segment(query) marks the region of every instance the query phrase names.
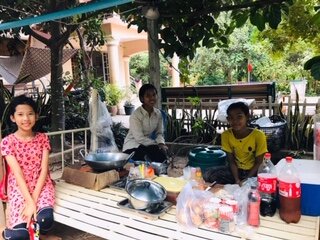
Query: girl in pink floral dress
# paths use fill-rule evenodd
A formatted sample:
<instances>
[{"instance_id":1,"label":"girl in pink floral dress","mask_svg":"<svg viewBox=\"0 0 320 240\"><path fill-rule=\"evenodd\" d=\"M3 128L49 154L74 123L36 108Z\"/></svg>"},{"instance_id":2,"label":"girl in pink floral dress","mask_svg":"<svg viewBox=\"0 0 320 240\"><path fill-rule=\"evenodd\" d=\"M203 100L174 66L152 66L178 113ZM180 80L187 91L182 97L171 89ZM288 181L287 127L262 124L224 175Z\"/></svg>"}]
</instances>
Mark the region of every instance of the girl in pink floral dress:
<instances>
[{"instance_id":1,"label":"girl in pink floral dress","mask_svg":"<svg viewBox=\"0 0 320 240\"><path fill-rule=\"evenodd\" d=\"M1 143L1 153L9 167L8 182L7 188L8 200L7 225L2 234L4 239L16 240L29 240L29 225L34 221L38 222L40 229L40 239L60 239L56 237L46 235L53 224L54 187L51 179L49 175L49 170L48 166L49 158L50 145L48 137L43 133L34 133L33 128L38 118L36 104L32 99L22 95L12 99L11 106L10 118L17 126L17 131L5 137Z\"/></svg>"}]
</instances>

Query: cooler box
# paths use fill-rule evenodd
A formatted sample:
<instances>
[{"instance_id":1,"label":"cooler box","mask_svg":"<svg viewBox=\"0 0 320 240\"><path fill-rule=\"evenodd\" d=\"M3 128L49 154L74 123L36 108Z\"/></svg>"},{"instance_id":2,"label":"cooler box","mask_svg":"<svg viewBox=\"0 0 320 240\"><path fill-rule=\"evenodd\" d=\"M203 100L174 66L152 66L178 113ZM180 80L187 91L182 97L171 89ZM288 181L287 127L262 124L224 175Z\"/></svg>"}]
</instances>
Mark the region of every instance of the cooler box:
<instances>
[{"instance_id":1,"label":"cooler box","mask_svg":"<svg viewBox=\"0 0 320 240\"><path fill-rule=\"evenodd\" d=\"M303 215L316 216L320 216L320 203L319 205L320 199L320 161L316 160L293 159L293 164L298 171L300 176L301 184L301 211ZM280 172L285 162L285 159L282 159L276 166L277 172Z\"/></svg>"}]
</instances>

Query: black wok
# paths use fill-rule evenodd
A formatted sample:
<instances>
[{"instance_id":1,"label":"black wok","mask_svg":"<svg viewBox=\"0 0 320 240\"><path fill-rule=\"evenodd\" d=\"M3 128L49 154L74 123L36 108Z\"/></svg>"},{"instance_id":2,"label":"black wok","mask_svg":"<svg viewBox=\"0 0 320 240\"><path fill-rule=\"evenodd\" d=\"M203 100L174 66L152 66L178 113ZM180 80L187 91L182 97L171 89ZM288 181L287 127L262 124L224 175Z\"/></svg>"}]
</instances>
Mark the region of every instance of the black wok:
<instances>
[{"instance_id":1,"label":"black wok","mask_svg":"<svg viewBox=\"0 0 320 240\"><path fill-rule=\"evenodd\" d=\"M128 161L134 153L130 154L113 152L95 152L97 153L92 152L84 156L81 154L84 158L84 160L93 170L101 172L101 171L105 171L122 168Z\"/></svg>"}]
</instances>

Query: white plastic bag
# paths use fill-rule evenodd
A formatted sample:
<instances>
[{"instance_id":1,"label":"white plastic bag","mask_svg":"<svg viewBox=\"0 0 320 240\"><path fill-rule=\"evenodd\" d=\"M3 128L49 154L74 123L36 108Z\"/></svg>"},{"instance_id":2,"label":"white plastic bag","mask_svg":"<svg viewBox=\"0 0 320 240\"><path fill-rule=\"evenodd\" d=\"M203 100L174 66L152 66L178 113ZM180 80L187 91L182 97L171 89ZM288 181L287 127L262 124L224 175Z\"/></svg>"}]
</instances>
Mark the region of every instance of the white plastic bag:
<instances>
[{"instance_id":1,"label":"white plastic bag","mask_svg":"<svg viewBox=\"0 0 320 240\"><path fill-rule=\"evenodd\" d=\"M223 100L218 103L218 111L217 120L224 123L227 123L227 110L229 106L233 103L238 102L243 102L247 104L249 106L250 106L256 101L253 99L248 99L238 98L234 98L236 99L231 99Z\"/></svg>"},{"instance_id":2,"label":"white plastic bag","mask_svg":"<svg viewBox=\"0 0 320 240\"><path fill-rule=\"evenodd\" d=\"M97 147L99 152L119 152L119 151L115 142L114 136L111 127L113 122L111 117L107 109L105 104L101 101L99 95L96 103L93 101L90 102L88 119L90 128L92 135L95 135L97 137L98 141ZM93 143L91 143L91 144L91 150L96 150L92 148Z\"/></svg>"}]
</instances>

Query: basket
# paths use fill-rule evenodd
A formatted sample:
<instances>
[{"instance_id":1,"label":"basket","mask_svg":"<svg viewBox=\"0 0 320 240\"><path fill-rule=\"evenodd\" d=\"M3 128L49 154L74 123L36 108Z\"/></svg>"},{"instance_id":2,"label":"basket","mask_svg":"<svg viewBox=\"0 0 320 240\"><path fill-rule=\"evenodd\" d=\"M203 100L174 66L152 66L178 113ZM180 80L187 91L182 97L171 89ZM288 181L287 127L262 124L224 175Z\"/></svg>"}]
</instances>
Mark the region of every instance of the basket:
<instances>
[{"instance_id":1,"label":"basket","mask_svg":"<svg viewBox=\"0 0 320 240\"><path fill-rule=\"evenodd\" d=\"M274 116L269 117L272 123L277 123L281 122L281 124L275 126L265 127L261 127L255 123L257 119L251 121L250 126L256 128L257 128L264 132L267 138L267 143L268 151L272 153L275 152L279 151L280 149L284 147L286 138L286 128L287 124L286 120L277 115L272 115Z\"/></svg>"}]
</instances>

